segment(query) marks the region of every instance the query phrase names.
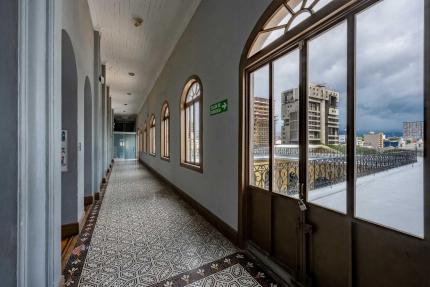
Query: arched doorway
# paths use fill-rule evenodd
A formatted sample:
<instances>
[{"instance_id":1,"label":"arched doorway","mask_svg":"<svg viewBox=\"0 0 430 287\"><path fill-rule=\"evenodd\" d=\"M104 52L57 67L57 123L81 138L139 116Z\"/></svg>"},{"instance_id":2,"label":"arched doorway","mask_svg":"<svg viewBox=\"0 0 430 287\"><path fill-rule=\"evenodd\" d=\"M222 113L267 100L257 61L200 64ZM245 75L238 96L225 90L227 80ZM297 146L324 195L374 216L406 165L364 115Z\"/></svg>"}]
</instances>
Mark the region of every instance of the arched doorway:
<instances>
[{"instance_id":1,"label":"arched doorway","mask_svg":"<svg viewBox=\"0 0 430 287\"><path fill-rule=\"evenodd\" d=\"M84 201L85 205L90 205L93 201L94 190L93 183L93 100L90 80L89 80L88 75L85 80L84 91Z\"/></svg>"},{"instance_id":2,"label":"arched doorway","mask_svg":"<svg viewBox=\"0 0 430 287\"><path fill-rule=\"evenodd\" d=\"M78 216L78 125L78 78L75 54L71 39L67 32L63 29L62 34L62 128L62 176L61 181L62 207L61 211L62 223L62 237L67 237L79 233Z\"/></svg>"},{"instance_id":3,"label":"arched doorway","mask_svg":"<svg viewBox=\"0 0 430 287\"><path fill-rule=\"evenodd\" d=\"M428 57L429 48L423 49L425 40L424 1L390 0L381 1L325 0L274 0L258 22L247 43L241 58L241 162L239 200L239 230L242 244L257 253L264 254L299 281L312 286L428 286L426 258L430 257L429 224L429 181L424 172L429 167L430 161L418 153L420 140L426 135L415 135L404 144L394 141L393 131L399 137L407 137L413 126L423 127L430 118L423 102L429 102L429 96L423 89L425 80L429 79L428 73L424 73L423 58ZM397 39L414 39L407 41L412 47L407 48ZM409 76L401 78L395 77L395 71ZM414 93L404 91L413 87ZM396 83L387 84L394 77ZM392 91L393 85L400 87ZM396 55L390 54L396 48ZM393 102L400 103L395 108Z\"/></svg>"}]
</instances>

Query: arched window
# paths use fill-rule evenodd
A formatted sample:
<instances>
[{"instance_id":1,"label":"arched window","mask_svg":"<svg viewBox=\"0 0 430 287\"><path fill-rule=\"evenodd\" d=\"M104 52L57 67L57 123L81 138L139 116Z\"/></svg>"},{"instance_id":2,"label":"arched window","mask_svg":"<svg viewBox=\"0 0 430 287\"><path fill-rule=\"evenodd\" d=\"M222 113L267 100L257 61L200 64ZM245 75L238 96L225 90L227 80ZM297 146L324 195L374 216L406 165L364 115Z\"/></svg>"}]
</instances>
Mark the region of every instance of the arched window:
<instances>
[{"instance_id":1,"label":"arched window","mask_svg":"<svg viewBox=\"0 0 430 287\"><path fill-rule=\"evenodd\" d=\"M155 117L156 116L152 115L150 121L150 141L149 143L150 147L149 151L150 155L151 155L155 156L156 152L155 135L155 128L156 126Z\"/></svg>"},{"instance_id":2,"label":"arched window","mask_svg":"<svg viewBox=\"0 0 430 287\"><path fill-rule=\"evenodd\" d=\"M203 98L201 80L194 75L185 85L181 99L181 165L194 169L198 171L202 171L202 120L203 122L202 113L202 104Z\"/></svg>"},{"instance_id":3,"label":"arched window","mask_svg":"<svg viewBox=\"0 0 430 287\"><path fill-rule=\"evenodd\" d=\"M160 138L161 144L161 158L164 159L170 159L170 114L169 107L167 102L165 102L162 107L161 114L161 128L160 132L161 134Z\"/></svg>"},{"instance_id":4,"label":"arched window","mask_svg":"<svg viewBox=\"0 0 430 287\"><path fill-rule=\"evenodd\" d=\"M147 135L148 137L147 128L147 121L144 122L143 136L142 145L142 149L145 154L147 153Z\"/></svg>"}]
</instances>

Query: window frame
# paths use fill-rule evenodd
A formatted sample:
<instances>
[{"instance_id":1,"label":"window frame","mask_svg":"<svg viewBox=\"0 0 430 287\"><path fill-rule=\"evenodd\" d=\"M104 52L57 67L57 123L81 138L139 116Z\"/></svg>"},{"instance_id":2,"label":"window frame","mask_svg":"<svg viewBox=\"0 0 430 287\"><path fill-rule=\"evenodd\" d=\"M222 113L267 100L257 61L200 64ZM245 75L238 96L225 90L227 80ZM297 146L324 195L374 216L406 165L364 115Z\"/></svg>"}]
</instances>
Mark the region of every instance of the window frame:
<instances>
[{"instance_id":1,"label":"window frame","mask_svg":"<svg viewBox=\"0 0 430 287\"><path fill-rule=\"evenodd\" d=\"M203 114L203 86L201 81L199 77L193 74L186 82L183 89L182 94L180 101L181 127L181 153L180 164L181 166L198 172L203 173ZM199 105L199 140L198 144L199 148L199 164L188 162L186 159L187 154L186 151L186 143L187 135L186 137L187 130L186 125L187 127L186 109L190 107L195 105L197 102ZM199 85L200 92L198 97L189 102L186 101L188 95L190 90L195 84ZM195 145L195 139L194 142Z\"/></svg>"},{"instance_id":2,"label":"window frame","mask_svg":"<svg viewBox=\"0 0 430 287\"><path fill-rule=\"evenodd\" d=\"M167 101L165 101L162 106L161 112L160 123L160 158L167 161L170 161L171 148L170 143L170 136L171 132L170 128L171 124L170 125L171 119L171 113L169 105ZM168 112L168 114L166 117L166 112ZM167 129L167 133L166 132L166 127ZM166 140L166 135L167 135L167 139Z\"/></svg>"},{"instance_id":3,"label":"window frame","mask_svg":"<svg viewBox=\"0 0 430 287\"><path fill-rule=\"evenodd\" d=\"M144 154L147 154L147 139L148 135L147 124L147 120L145 120L144 125L143 134L142 139L143 137L142 144L142 150Z\"/></svg>"},{"instance_id":4,"label":"window frame","mask_svg":"<svg viewBox=\"0 0 430 287\"><path fill-rule=\"evenodd\" d=\"M304 54L307 58L308 49L307 45L310 40L343 22L347 22L347 135L347 150L346 155L347 161L346 176L347 192L346 215L314 204L308 201L308 190L303 190L301 199L307 204L321 208L328 212L334 212L344 217L348 217L352 221L379 227L402 236L414 238L420 240L428 240L430 236L430 229L426 221L430 216L430 189L430 179L424 178L424 196L423 200L424 238L419 237L400 230L358 217L356 213L355 201L356 187L356 150L355 146L356 130L356 103L357 99L356 82L356 63L355 59L356 49L356 16L361 12L382 1L383 0L367 0L363 1L347 0L334 0L322 8L315 14L302 22L271 43L254 54L250 54L256 41L262 29L285 1L281 0L274 0L256 24L243 51L240 64L240 105L239 162L239 227L240 241L246 237L243 233L246 228L246 218L243 214L246 209L246 202L243 198L249 188L263 192L273 192L250 185L250 123L250 75L262 67L272 63L296 48L304 46ZM430 67L425 66L429 63L429 28L423 35L425 44L424 53L424 78L425 86L423 90L424 96L424 154L427 154L430 147L428 136L430 128L430 111L427 107L430 102L429 93L430 78L429 71ZM304 175L301 182L307 182L307 170L305 166L308 161L307 148L302 148L301 154L303 170L299 173ZM300 76L304 78L303 82L307 82L308 70L306 59ZM300 141L301 146L308 147L308 127L301 132L306 136L306 140ZM424 158L424 173L430 167L430 158ZM302 92L301 101L308 102L307 91ZM301 122L306 122L306 116L308 116L307 105L300 112L306 112ZM271 119L269 128L272 129L273 124ZM270 139L272 145L274 139Z\"/></svg>"},{"instance_id":5,"label":"window frame","mask_svg":"<svg viewBox=\"0 0 430 287\"><path fill-rule=\"evenodd\" d=\"M155 142L156 138L155 135L156 123L155 116L156 115L152 114L149 123L149 155L156 157L156 147Z\"/></svg>"}]
</instances>

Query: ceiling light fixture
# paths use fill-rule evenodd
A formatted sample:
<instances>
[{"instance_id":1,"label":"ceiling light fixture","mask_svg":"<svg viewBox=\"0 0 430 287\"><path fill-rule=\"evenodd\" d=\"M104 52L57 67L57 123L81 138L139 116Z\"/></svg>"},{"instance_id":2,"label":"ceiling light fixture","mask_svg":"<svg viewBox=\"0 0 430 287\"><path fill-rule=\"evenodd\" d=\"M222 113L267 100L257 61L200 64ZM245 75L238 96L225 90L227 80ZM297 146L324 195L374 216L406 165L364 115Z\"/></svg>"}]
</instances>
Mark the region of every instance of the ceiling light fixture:
<instances>
[{"instance_id":1,"label":"ceiling light fixture","mask_svg":"<svg viewBox=\"0 0 430 287\"><path fill-rule=\"evenodd\" d=\"M133 94L129 92L126 94L130 96Z\"/></svg>"},{"instance_id":2,"label":"ceiling light fixture","mask_svg":"<svg viewBox=\"0 0 430 287\"><path fill-rule=\"evenodd\" d=\"M134 77L136 75L134 74L136 73L132 72L127 73L130 75L128 76Z\"/></svg>"},{"instance_id":3,"label":"ceiling light fixture","mask_svg":"<svg viewBox=\"0 0 430 287\"><path fill-rule=\"evenodd\" d=\"M124 106L127 106L129 104L124 104Z\"/></svg>"}]
</instances>

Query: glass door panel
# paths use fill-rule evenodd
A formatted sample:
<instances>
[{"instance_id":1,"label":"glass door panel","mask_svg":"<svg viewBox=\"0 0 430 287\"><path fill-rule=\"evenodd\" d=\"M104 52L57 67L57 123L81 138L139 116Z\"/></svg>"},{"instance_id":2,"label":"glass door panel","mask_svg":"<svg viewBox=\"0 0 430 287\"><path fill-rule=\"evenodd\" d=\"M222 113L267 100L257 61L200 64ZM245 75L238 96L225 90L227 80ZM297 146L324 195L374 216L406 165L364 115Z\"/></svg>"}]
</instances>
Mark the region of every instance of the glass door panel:
<instances>
[{"instance_id":1,"label":"glass door panel","mask_svg":"<svg viewBox=\"0 0 430 287\"><path fill-rule=\"evenodd\" d=\"M311 40L308 44L308 137L309 142L307 171L308 177L308 201L321 206L341 212L346 214L346 141L347 67L347 24L344 22Z\"/></svg>"},{"instance_id":2,"label":"glass door panel","mask_svg":"<svg viewBox=\"0 0 430 287\"><path fill-rule=\"evenodd\" d=\"M420 237L424 236L423 195L423 166L424 94L423 90L424 34L424 0L397 0L381 2L357 15L357 77L356 154L357 178L355 199L356 216L362 219Z\"/></svg>"},{"instance_id":3,"label":"glass door panel","mask_svg":"<svg viewBox=\"0 0 430 287\"><path fill-rule=\"evenodd\" d=\"M270 110L269 69L269 64L263 67L250 74L250 110L249 149L250 165L249 170L250 174L249 177L250 185L269 190L270 186L270 170L269 166L270 158L270 125L269 114Z\"/></svg>"},{"instance_id":4,"label":"glass door panel","mask_svg":"<svg viewBox=\"0 0 430 287\"><path fill-rule=\"evenodd\" d=\"M298 48L273 62L273 108L274 142L273 150L274 154L273 165L273 192L289 196L297 197L299 188L299 133L300 129L299 118L299 106L300 102L299 95L299 74L300 54Z\"/></svg>"}]
</instances>

